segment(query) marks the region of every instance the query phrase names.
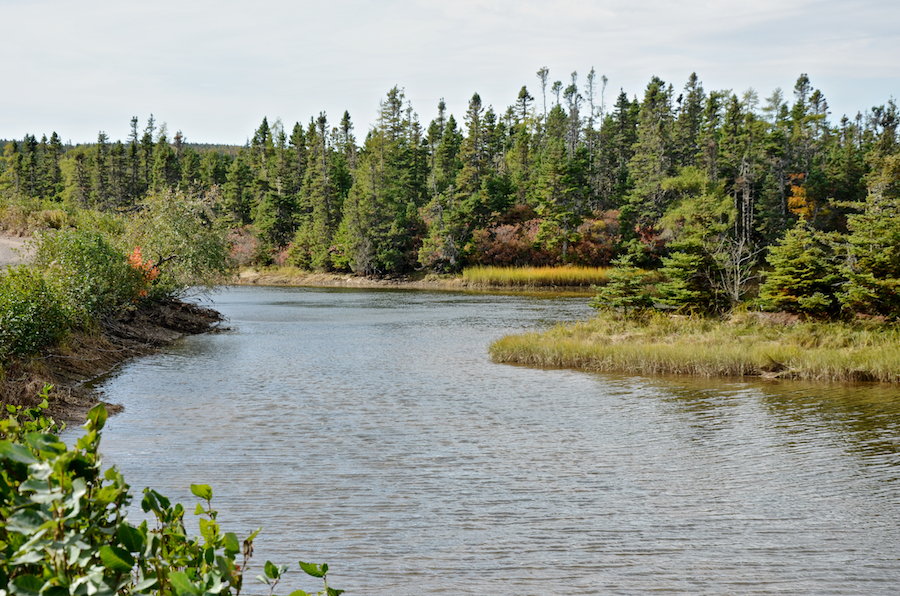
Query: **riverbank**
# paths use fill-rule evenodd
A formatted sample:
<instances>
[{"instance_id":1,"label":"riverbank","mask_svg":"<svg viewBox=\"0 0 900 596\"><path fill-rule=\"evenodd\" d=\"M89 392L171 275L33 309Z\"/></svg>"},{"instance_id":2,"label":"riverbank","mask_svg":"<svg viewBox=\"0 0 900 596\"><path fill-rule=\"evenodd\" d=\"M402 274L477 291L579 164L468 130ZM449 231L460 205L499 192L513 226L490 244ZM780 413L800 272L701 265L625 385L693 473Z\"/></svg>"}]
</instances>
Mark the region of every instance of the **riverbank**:
<instances>
[{"instance_id":1,"label":"riverbank","mask_svg":"<svg viewBox=\"0 0 900 596\"><path fill-rule=\"evenodd\" d=\"M875 321L850 324L841 322L805 322L789 315L747 312L736 314L725 320L669 315L653 312L639 317L625 318L616 313L603 313L589 321L555 327L544 332L505 336L491 344L489 351L494 362L590 371L645 375L670 374L710 377L749 377L784 378L835 382L872 381L900 384L900 328Z\"/></svg>"},{"instance_id":2,"label":"riverbank","mask_svg":"<svg viewBox=\"0 0 900 596\"><path fill-rule=\"evenodd\" d=\"M290 287L339 287L365 289L405 289L521 293L544 293L563 296L592 296L595 292L590 286L544 285L521 283L486 283L469 280L463 277L446 274L418 273L407 276L386 277L358 276L352 274L318 273L305 271L291 267L274 267L270 268L243 268L234 281L235 285L283 286Z\"/></svg>"},{"instance_id":3,"label":"riverbank","mask_svg":"<svg viewBox=\"0 0 900 596\"><path fill-rule=\"evenodd\" d=\"M38 396L45 385L53 385L49 398L48 413L57 420L80 424L88 410L100 401L88 386L88 382L114 369L118 364L135 357L146 355L186 335L204 333L220 329L222 318L218 312L189 303L173 300L146 304L102 319L97 328L90 332L80 331L72 332L62 342L44 349L36 356L11 362L0 369L0 406L9 404L32 406L39 402ZM121 410L116 404L105 404L111 413Z\"/></svg>"}]
</instances>

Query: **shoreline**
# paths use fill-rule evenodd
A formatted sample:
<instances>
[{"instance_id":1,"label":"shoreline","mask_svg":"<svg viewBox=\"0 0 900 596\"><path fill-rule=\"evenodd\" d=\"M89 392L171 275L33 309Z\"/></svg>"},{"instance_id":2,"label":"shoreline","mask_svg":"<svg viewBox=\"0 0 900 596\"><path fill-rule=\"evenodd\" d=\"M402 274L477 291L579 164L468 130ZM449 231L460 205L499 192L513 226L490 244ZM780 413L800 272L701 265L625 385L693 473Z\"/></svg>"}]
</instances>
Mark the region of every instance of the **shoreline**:
<instances>
[{"instance_id":1,"label":"shoreline","mask_svg":"<svg viewBox=\"0 0 900 596\"><path fill-rule=\"evenodd\" d=\"M419 276L393 277L364 277L348 274L305 272L289 268L267 269L244 268L240 271L233 284L239 286L309 287L330 288L383 289L401 289L519 294L523 293L562 296L579 296L590 297L596 293L591 287L579 286L560 286L480 284L471 282L461 277L432 274L425 274Z\"/></svg>"},{"instance_id":2,"label":"shoreline","mask_svg":"<svg viewBox=\"0 0 900 596\"><path fill-rule=\"evenodd\" d=\"M104 318L95 330L73 332L58 344L44 349L36 356L11 362L0 368L0 404L31 406L38 405L43 387L49 385L54 386L49 395L48 414L57 420L70 424L83 422L88 411L98 403L104 403L111 415L121 411L120 405L103 402L90 387L90 383L102 376L111 372L119 365L133 358L152 354L182 337L227 329L220 326L224 319L217 311L179 300L146 304L111 317Z\"/></svg>"}]
</instances>

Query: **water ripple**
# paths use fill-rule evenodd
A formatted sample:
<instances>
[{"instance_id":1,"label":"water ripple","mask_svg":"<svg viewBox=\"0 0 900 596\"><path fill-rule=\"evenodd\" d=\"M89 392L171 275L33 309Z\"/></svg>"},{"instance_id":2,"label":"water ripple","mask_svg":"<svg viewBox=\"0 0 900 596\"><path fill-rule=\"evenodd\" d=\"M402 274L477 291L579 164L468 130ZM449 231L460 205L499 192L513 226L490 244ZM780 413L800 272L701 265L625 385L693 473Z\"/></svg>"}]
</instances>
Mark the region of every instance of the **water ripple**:
<instances>
[{"instance_id":1,"label":"water ripple","mask_svg":"<svg viewBox=\"0 0 900 596\"><path fill-rule=\"evenodd\" d=\"M211 483L224 527L246 533L263 524L256 561L327 560L333 585L364 594L647 594L894 594L900 584L898 458L900 403L896 389L603 376L495 365L486 358L487 342L501 334L591 315L583 300L433 293L237 288L215 297L216 306L230 318L233 332L186 339L162 354L131 363L99 384L108 400L124 404L126 412L110 419L102 450L138 490L147 484L190 505L189 483ZM287 583L307 590L317 587L293 573Z\"/></svg>"}]
</instances>

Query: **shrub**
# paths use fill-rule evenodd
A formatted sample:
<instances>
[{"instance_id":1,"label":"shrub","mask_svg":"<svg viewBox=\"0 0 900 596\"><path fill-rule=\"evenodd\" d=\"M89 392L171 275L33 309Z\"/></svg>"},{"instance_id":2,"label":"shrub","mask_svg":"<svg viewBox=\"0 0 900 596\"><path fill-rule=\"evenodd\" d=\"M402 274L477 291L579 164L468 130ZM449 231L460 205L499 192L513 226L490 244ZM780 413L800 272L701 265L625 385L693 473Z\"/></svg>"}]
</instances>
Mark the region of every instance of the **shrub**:
<instances>
[{"instance_id":1,"label":"shrub","mask_svg":"<svg viewBox=\"0 0 900 596\"><path fill-rule=\"evenodd\" d=\"M159 274L150 291L150 298L175 297L196 286L212 287L224 281L232 272L233 263L229 254L228 231L221 222L217 222L209 204L202 199L176 191L166 191L149 195L138 206L138 211L127 220L124 236L117 241L120 248L129 252L135 247L141 247L144 255L158 269Z\"/></svg>"},{"instance_id":2,"label":"shrub","mask_svg":"<svg viewBox=\"0 0 900 596\"><path fill-rule=\"evenodd\" d=\"M99 446L107 412L101 403L89 412L85 433L71 449L58 439L56 425L41 415L47 404L45 388L43 403L32 411L9 406L10 417L0 422L0 587L0 594L37 596L157 594L161 596L240 595L258 530L241 542L234 533L222 531L211 503L214 491L206 484L191 485L191 492L201 500L196 509L201 537L188 538L184 523L185 508L149 488L143 490L142 509L156 518L156 528L149 527L146 521L137 526L127 523L126 509L131 500L130 487L115 467L102 471ZM266 562L259 580L269 585L271 594L288 567ZM327 587L328 566L299 562L303 572L326 581L324 594L335 596L341 592Z\"/></svg>"},{"instance_id":3,"label":"shrub","mask_svg":"<svg viewBox=\"0 0 900 596\"><path fill-rule=\"evenodd\" d=\"M60 339L65 335L70 324L69 313L58 295L40 272L25 266L17 266L0 273L0 363L10 358L29 355L34 353L44 346Z\"/></svg>"},{"instance_id":4,"label":"shrub","mask_svg":"<svg viewBox=\"0 0 900 596\"><path fill-rule=\"evenodd\" d=\"M71 314L73 321L82 326L87 325L101 315L129 303L146 294L150 286L150 271L142 260L139 249L132 254L130 263L125 254L112 247L106 239L98 233L84 230L66 230L38 234L34 266L46 270L46 274ZM135 256L140 262L134 262Z\"/></svg>"}]
</instances>

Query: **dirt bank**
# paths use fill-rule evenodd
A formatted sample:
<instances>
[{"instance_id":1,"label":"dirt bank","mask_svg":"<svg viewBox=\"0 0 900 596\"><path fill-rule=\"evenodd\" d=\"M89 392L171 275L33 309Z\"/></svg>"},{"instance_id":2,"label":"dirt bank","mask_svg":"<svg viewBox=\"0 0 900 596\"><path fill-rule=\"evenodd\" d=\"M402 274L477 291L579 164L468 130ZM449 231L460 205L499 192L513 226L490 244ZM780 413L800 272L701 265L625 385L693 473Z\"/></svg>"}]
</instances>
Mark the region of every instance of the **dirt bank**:
<instances>
[{"instance_id":1,"label":"dirt bank","mask_svg":"<svg viewBox=\"0 0 900 596\"><path fill-rule=\"evenodd\" d=\"M12 363L0 371L0 400L1 404L35 405L42 388L47 384L54 385L50 398L50 414L58 420L79 424L83 422L86 412L99 401L85 383L110 371L117 365L131 358L151 353L185 335L221 330L222 316L215 311L179 301L145 305L105 319L94 332L75 332L62 343L33 358ZM112 413L121 408L114 404L106 404Z\"/></svg>"}]
</instances>

